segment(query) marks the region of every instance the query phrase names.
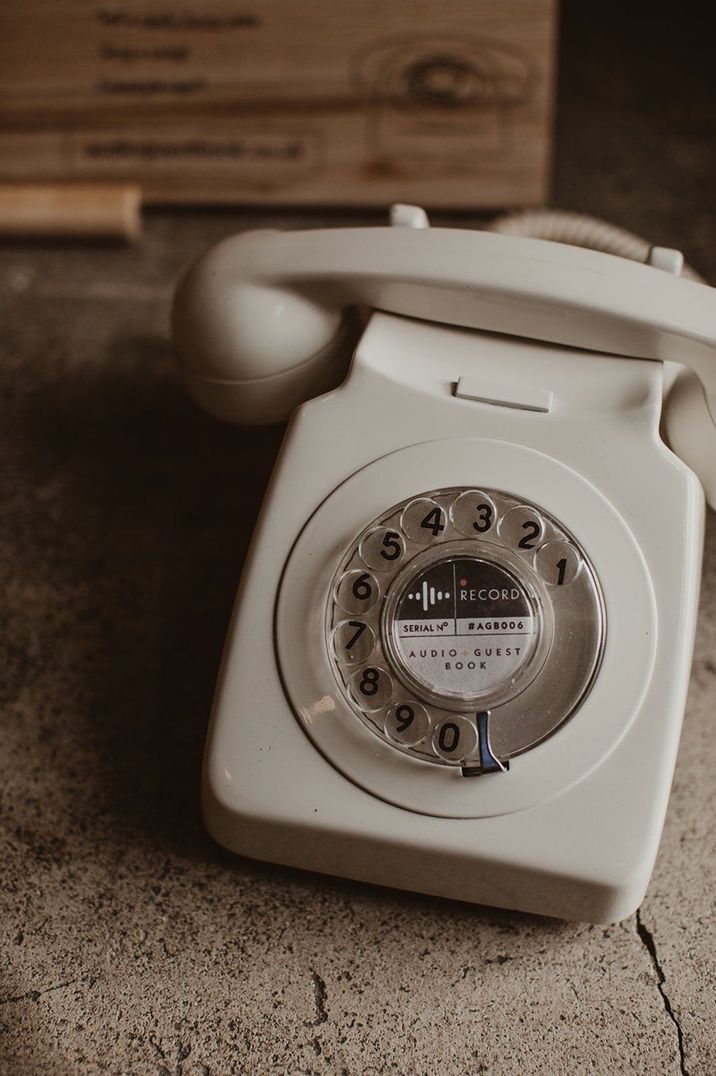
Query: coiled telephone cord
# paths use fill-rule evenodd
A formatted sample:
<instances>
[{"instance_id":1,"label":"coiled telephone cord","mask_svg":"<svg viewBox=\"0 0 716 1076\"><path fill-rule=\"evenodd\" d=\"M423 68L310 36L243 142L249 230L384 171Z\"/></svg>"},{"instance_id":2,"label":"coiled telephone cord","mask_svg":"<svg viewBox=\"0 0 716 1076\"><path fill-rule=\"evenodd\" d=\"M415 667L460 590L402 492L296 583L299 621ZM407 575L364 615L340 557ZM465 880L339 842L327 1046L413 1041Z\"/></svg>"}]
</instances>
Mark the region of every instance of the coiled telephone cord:
<instances>
[{"instance_id":1,"label":"coiled telephone cord","mask_svg":"<svg viewBox=\"0 0 716 1076\"><path fill-rule=\"evenodd\" d=\"M652 245L646 240L627 230L589 215L568 211L545 209L519 211L501 216L487 226L488 231L528 238L543 239L592 249L643 263L647 261ZM681 276L702 283L707 283L703 277L691 267L684 263Z\"/></svg>"}]
</instances>

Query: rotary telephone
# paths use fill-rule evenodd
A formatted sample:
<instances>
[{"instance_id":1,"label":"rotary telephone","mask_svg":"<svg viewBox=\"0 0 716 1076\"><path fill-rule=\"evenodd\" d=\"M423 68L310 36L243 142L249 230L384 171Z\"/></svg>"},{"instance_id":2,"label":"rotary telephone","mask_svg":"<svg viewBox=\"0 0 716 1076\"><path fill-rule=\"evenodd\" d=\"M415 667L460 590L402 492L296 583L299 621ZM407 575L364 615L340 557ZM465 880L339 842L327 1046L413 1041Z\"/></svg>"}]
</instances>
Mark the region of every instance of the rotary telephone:
<instances>
[{"instance_id":1,"label":"rotary telephone","mask_svg":"<svg viewBox=\"0 0 716 1076\"><path fill-rule=\"evenodd\" d=\"M198 259L176 291L173 336L187 387L199 404L218 417L251 424L291 419L248 556L222 662L205 757L202 800L208 829L225 847L261 859L452 898L592 922L618 921L637 908L650 878L668 799L688 684L699 589L705 494L716 499L716 306L711 288L680 277L679 252L654 248L647 265L554 242L429 226L421 209L398 206L388 227L247 233L222 242Z\"/></svg>"}]
</instances>

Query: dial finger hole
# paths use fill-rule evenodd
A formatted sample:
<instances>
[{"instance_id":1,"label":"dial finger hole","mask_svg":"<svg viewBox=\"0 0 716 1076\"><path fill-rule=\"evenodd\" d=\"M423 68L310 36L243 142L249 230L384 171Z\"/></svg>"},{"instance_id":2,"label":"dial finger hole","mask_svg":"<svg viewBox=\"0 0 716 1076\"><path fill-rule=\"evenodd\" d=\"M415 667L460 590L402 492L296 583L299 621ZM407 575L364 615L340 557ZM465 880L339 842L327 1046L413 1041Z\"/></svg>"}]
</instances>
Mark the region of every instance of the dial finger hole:
<instances>
[{"instance_id":1,"label":"dial finger hole","mask_svg":"<svg viewBox=\"0 0 716 1076\"><path fill-rule=\"evenodd\" d=\"M411 540L423 545L427 545L439 539L445 531L447 522L445 510L435 501L430 498L418 498L406 506L401 517L401 524L404 531Z\"/></svg>"},{"instance_id":2,"label":"dial finger hole","mask_svg":"<svg viewBox=\"0 0 716 1076\"><path fill-rule=\"evenodd\" d=\"M582 565L582 559L578 551L569 541L556 540L547 543L538 550L535 557L535 569L546 584L553 587L566 586L573 582L579 573Z\"/></svg>"},{"instance_id":3,"label":"dial finger hole","mask_svg":"<svg viewBox=\"0 0 716 1076\"><path fill-rule=\"evenodd\" d=\"M332 646L334 655L338 661L344 664L355 664L367 661L373 652L375 645L375 633L368 623L358 620L344 620L337 625L332 634Z\"/></svg>"},{"instance_id":4,"label":"dial finger hole","mask_svg":"<svg viewBox=\"0 0 716 1076\"><path fill-rule=\"evenodd\" d=\"M436 755L447 761L458 763L471 756L475 751L477 744L477 732L474 725L464 717L456 716L451 716L439 723L435 729L432 739L432 746Z\"/></svg>"},{"instance_id":5,"label":"dial finger hole","mask_svg":"<svg viewBox=\"0 0 716 1076\"><path fill-rule=\"evenodd\" d=\"M336 601L345 612L358 614L367 612L376 604L380 596L380 589L378 581L372 573L358 569L347 572L339 581L335 593Z\"/></svg>"},{"instance_id":6,"label":"dial finger hole","mask_svg":"<svg viewBox=\"0 0 716 1076\"><path fill-rule=\"evenodd\" d=\"M518 505L507 512L500 521L498 529L500 537L506 546L515 550L528 552L537 549L544 535L544 523L540 515L534 508L524 505Z\"/></svg>"},{"instance_id":7,"label":"dial finger hole","mask_svg":"<svg viewBox=\"0 0 716 1076\"><path fill-rule=\"evenodd\" d=\"M486 494L479 490L468 490L461 494L451 505L450 514L453 525L462 534L468 537L478 537L489 534L495 526L497 517L494 503Z\"/></svg>"},{"instance_id":8,"label":"dial finger hole","mask_svg":"<svg viewBox=\"0 0 716 1076\"><path fill-rule=\"evenodd\" d=\"M393 685L390 674L383 667L367 665L363 667L350 679L350 695L362 710L371 712L376 711L388 705L392 697Z\"/></svg>"},{"instance_id":9,"label":"dial finger hole","mask_svg":"<svg viewBox=\"0 0 716 1076\"><path fill-rule=\"evenodd\" d=\"M399 565L405 557L405 543L400 533L396 530L381 527L369 532L362 540L359 551L361 558L368 567L378 571L386 571Z\"/></svg>"},{"instance_id":10,"label":"dial finger hole","mask_svg":"<svg viewBox=\"0 0 716 1076\"><path fill-rule=\"evenodd\" d=\"M398 702L388 711L384 724L384 730L388 739L403 746L414 746L428 734L430 727L430 718L425 708L418 701L405 699Z\"/></svg>"}]
</instances>

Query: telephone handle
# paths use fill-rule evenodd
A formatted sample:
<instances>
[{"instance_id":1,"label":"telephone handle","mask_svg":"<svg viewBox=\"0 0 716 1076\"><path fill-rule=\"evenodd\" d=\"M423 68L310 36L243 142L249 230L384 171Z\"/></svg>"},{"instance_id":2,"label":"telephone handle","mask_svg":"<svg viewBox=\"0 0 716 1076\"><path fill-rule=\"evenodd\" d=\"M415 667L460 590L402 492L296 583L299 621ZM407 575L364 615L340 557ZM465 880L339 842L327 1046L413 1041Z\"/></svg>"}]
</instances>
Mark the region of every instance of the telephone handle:
<instances>
[{"instance_id":1,"label":"telephone handle","mask_svg":"<svg viewBox=\"0 0 716 1076\"><path fill-rule=\"evenodd\" d=\"M695 372L702 388L683 394L669 421L676 442L684 434L691 463L708 489L716 483L716 311L712 287L609 254L550 241L460 229L393 227L250 232L224 240L200 257L180 283L173 308L173 333L178 356L189 389L201 405L221 418L246 422L279 421L299 403L335 383L351 350L350 325L345 312L356 305L419 319L614 355L679 363Z\"/></svg>"}]
</instances>

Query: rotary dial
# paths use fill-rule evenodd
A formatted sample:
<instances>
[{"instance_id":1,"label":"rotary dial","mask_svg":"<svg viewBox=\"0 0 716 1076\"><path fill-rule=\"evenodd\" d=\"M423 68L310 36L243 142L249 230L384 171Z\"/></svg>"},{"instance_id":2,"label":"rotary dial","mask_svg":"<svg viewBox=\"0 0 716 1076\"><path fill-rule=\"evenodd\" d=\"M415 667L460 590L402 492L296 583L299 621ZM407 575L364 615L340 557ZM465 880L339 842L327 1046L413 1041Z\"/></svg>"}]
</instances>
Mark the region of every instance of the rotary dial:
<instances>
[{"instance_id":1,"label":"rotary dial","mask_svg":"<svg viewBox=\"0 0 716 1076\"><path fill-rule=\"evenodd\" d=\"M354 715L391 746L424 761L461 768L466 775L505 770L510 759L550 736L578 708L598 668L604 640L603 601L596 574L581 546L548 512L500 491L458 488L432 491L396 505L366 527L343 558L331 587L326 616L327 643L338 683Z\"/></svg>"}]
</instances>

